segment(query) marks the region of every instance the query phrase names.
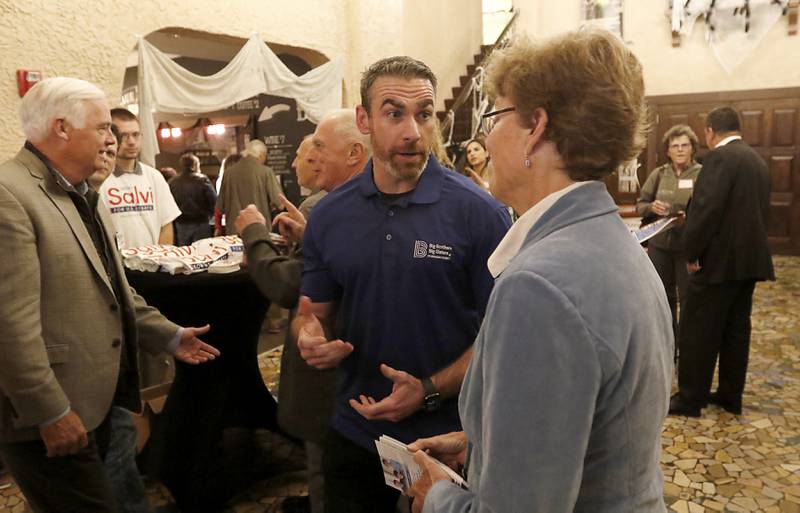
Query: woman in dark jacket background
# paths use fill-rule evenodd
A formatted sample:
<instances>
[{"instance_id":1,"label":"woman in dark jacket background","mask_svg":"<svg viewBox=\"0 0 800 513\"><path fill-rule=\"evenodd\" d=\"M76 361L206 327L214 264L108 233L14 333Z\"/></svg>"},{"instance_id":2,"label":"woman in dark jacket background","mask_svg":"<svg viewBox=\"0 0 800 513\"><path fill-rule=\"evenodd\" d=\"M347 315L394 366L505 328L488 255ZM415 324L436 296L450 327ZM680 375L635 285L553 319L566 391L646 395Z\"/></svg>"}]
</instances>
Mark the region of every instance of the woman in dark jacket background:
<instances>
[{"instance_id":1,"label":"woman in dark jacket background","mask_svg":"<svg viewBox=\"0 0 800 513\"><path fill-rule=\"evenodd\" d=\"M209 178L201 173L199 157L188 152L182 155L180 159L180 173L169 181L169 187L176 202L182 213L174 222L175 234L175 245L180 246L189 245L198 240L212 236L213 228L209 223L214 213L214 208L216 201L216 194Z\"/></svg>"}]
</instances>

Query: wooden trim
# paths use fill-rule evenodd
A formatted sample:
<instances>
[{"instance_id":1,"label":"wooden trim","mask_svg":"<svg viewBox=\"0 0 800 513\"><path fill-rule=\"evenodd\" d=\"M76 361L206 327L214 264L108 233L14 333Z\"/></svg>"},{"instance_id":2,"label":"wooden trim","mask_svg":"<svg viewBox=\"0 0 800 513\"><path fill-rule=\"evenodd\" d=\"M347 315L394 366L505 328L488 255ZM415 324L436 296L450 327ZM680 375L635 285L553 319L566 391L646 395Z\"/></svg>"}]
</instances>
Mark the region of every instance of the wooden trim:
<instances>
[{"instance_id":1,"label":"wooden trim","mask_svg":"<svg viewBox=\"0 0 800 513\"><path fill-rule=\"evenodd\" d=\"M779 236L769 236L769 242L772 254L800 254L800 174L797 161L800 156L800 132L797 128L797 111L800 107L800 87L779 88L735 91L723 91L652 96L646 98L650 110L652 129L648 137L648 143L643 162L644 173L640 174L640 181L659 164L657 157L661 150L656 136L665 129L670 116L690 116L690 124L699 125L700 121L697 117L717 106L730 106L741 112L750 109L764 110L764 119L759 119L760 129L772 134L776 128L775 113L784 108L792 108L792 140L782 140L778 147L762 133L757 150L765 159L789 155L796 159L790 171L794 178L791 192L773 192L770 197L770 209L777 208L776 214L779 218L772 221L780 225ZM622 194L613 194L617 203L631 203L630 199ZM788 228L788 233L783 232Z\"/></svg>"},{"instance_id":2,"label":"wooden trim","mask_svg":"<svg viewBox=\"0 0 800 513\"><path fill-rule=\"evenodd\" d=\"M665 95L647 96L646 101L651 104L660 105L713 102L728 103L739 101L760 100L783 99L789 97L800 98L800 87L793 87L789 88L781 88L749 90L696 93L688 93Z\"/></svg>"}]
</instances>

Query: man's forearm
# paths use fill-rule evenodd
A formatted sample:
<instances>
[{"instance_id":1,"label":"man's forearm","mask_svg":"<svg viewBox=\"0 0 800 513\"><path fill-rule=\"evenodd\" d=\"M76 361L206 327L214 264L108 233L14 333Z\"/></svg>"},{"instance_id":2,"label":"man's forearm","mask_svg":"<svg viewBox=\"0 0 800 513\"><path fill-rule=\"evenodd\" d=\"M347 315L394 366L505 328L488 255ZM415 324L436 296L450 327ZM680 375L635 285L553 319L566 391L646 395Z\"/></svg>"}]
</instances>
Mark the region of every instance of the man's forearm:
<instances>
[{"instance_id":1,"label":"man's forearm","mask_svg":"<svg viewBox=\"0 0 800 513\"><path fill-rule=\"evenodd\" d=\"M473 352L473 346L470 346L457 360L431 377L434 386L441 396L445 398L454 397L458 395Z\"/></svg>"},{"instance_id":2,"label":"man's forearm","mask_svg":"<svg viewBox=\"0 0 800 513\"><path fill-rule=\"evenodd\" d=\"M159 244L168 245L173 244L173 230L172 223L168 223L161 228L158 241Z\"/></svg>"},{"instance_id":3,"label":"man's forearm","mask_svg":"<svg viewBox=\"0 0 800 513\"><path fill-rule=\"evenodd\" d=\"M313 311L323 328L325 338L330 341L335 339L335 327L336 307L332 305ZM290 332L296 340L298 337L300 328L303 322L301 318L295 316L290 326Z\"/></svg>"},{"instance_id":4,"label":"man's forearm","mask_svg":"<svg viewBox=\"0 0 800 513\"><path fill-rule=\"evenodd\" d=\"M167 347L172 343L175 347L175 335L182 328L163 316L157 309L147 304L144 298L137 294L133 288L130 288L133 301L133 311L138 335L137 339L140 349L144 349L149 353L155 355L167 351Z\"/></svg>"},{"instance_id":5,"label":"man's forearm","mask_svg":"<svg viewBox=\"0 0 800 513\"><path fill-rule=\"evenodd\" d=\"M253 223L242 230L241 234L246 250L248 271L256 284L262 292L271 302L279 304L282 308L293 308L297 306L300 287L300 280L303 264L302 259L298 257L291 258L279 254L270 241L268 229L262 223Z\"/></svg>"},{"instance_id":6,"label":"man's forearm","mask_svg":"<svg viewBox=\"0 0 800 513\"><path fill-rule=\"evenodd\" d=\"M331 341L336 339L335 332L335 318L331 316L321 317L323 316L317 316L323 329L326 340Z\"/></svg>"}]
</instances>

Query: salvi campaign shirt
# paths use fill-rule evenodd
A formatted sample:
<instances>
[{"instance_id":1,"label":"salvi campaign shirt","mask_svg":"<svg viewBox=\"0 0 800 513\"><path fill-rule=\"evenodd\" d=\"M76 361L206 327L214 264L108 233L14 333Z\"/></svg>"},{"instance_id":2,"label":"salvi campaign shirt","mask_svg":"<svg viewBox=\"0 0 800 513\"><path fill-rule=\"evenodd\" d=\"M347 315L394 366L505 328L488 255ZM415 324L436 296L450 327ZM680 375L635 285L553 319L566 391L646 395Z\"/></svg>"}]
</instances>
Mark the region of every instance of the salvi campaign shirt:
<instances>
[{"instance_id":1,"label":"salvi campaign shirt","mask_svg":"<svg viewBox=\"0 0 800 513\"><path fill-rule=\"evenodd\" d=\"M117 235L117 245L119 249L133 248L158 243L161 227L175 220L181 213L163 176L155 169L137 161L134 173L126 173L116 169L101 185L99 192L104 203L109 210Z\"/></svg>"}]
</instances>

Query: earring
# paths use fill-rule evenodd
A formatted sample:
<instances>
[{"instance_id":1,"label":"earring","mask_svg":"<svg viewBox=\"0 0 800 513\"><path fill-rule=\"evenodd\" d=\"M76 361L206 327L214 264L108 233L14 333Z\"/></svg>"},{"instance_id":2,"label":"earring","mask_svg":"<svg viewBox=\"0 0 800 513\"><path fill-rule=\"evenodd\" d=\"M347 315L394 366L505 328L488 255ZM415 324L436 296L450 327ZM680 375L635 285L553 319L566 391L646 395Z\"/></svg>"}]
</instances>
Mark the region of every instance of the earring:
<instances>
[{"instance_id":1,"label":"earring","mask_svg":"<svg viewBox=\"0 0 800 513\"><path fill-rule=\"evenodd\" d=\"M526 168L530 168L531 166L531 162L529 158L525 158L523 163Z\"/></svg>"}]
</instances>

